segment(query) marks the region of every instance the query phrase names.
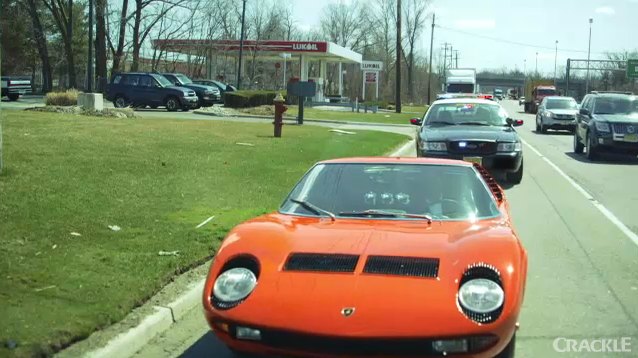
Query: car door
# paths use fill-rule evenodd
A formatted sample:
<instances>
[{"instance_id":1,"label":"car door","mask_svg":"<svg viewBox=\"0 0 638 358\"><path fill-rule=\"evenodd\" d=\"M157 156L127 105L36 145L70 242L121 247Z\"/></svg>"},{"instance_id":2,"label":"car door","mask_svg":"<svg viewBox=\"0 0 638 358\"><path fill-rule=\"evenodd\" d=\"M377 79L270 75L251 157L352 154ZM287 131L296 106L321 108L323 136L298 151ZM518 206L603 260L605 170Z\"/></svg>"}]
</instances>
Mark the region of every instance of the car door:
<instances>
[{"instance_id":1,"label":"car door","mask_svg":"<svg viewBox=\"0 0 638 358\"><path fill-rule=\"evenodd\" d=\"M545 110L546 104L546 98L543 98L543 99L540 104L537 111L537 119L539 119L539 123L542 123L543 118L543 114Z\"/></svg>"},{"instance_id":2,"label":"car door","mask_svg":"<svg viewBox=\"0 0 638 358\"><path fill-rule=\"evenodd\" d=\"M585 138L590 119L590 116L582 114L579 109L577 116L577 125L578 135L581 139ZM586 109L590 111L590 114L593 107L593 98L588 95L583 100L581 108Z\"/></svg>"},{"instance_id":3,"label":"car door","mask_svg":"<svg viewBox=\"0 0 638 358\"><path fill-rule=\"evenodd\" d=\"M137 90L139 97L139 104L152 106L156 106L161 105L161 96L160 92L157 87L157 83L151 76L147 75L141 75Z\"/></svg>"},{"instance_id":4,"label":"car door","mask_svg":"<svg viewBox=\"0 0 638 358\"><path fill-rule=\"evenodd\" d=\"M132 104L137 105L142 98L141 97L138 91L138 85L140 80L140 76L136 74L129 74L124 77L125 96Z\"/></svg>"}]
</instances>

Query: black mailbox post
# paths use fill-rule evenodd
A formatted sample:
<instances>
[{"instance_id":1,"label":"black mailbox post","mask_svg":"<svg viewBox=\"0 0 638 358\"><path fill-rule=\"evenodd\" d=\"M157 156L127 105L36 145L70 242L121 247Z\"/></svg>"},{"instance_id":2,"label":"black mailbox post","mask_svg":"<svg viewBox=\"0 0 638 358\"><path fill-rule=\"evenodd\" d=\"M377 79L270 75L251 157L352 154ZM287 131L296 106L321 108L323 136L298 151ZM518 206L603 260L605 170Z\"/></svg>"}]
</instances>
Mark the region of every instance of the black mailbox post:
<instances>
[{"instance_id":1,"label":"black mailbox post","mask_svg":"<svg viewBox=\"0 0 638 358\"><path fill-rule=\"evenodd\" d=\"M299 107L297 120L298 124L303 124L304 104L306 97L311 97L315 96L316 92L316 83L308 81L290 81L287 86L287 95L299 96Z\"/></svg>"}]
</instances>

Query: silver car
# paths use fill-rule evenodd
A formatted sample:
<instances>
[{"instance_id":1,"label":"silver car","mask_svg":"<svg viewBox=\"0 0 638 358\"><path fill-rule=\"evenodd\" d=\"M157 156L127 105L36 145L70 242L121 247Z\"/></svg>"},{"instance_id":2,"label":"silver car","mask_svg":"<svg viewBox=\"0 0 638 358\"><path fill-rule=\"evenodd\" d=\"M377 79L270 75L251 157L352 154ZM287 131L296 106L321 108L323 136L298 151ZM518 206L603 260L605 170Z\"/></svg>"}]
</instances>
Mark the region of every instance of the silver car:
<instances>
[{"instance_id":1,"label":"silver car","mask_svg":"<svg viewBox=\"0 0 638 358\"><path fill-rule=\"evenodd\" d=\"M576 125L576 117L578 110L578 105L574 98L569 97L549 96L544 98L538 108L538 111L536 117L536 132L546 134L548 129L559 130L567 130L573 133Z\"/></svg>"}]
</instances>

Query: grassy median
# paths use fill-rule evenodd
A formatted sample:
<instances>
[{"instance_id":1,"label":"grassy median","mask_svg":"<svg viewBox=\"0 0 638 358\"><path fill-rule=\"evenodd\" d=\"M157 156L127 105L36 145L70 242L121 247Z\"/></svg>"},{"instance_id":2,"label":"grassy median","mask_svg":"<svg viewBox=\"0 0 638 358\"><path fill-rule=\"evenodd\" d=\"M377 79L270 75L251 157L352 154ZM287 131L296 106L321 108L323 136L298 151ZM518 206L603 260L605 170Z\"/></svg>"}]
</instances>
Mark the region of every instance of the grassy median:
<instances>
[{"instance_id":1,"label":"grassy median","mask_svg":"<svg viewBox=\"0 0 638 358\"><path fill-rule=\"evenodd\" d=\"M294 184L312 163L322 159L355 155L382 155L406 140L403 136L385 133L360 131L353 135L340 135L322 127L304 126L284 126L282 139L272 139L272 125L223 122L149 119L111 119L29 112L2 111L5 167L0 177L0 317L0 356L23 356L48 355L122 318L133 308L143 303L176 275L203 262L210 257L226 232L234 225L248 218L274 210ZM210 216L216 217L199 229L194 228ZM172 254L160 255L161 250Z\"/></svg>"}]
</instances>

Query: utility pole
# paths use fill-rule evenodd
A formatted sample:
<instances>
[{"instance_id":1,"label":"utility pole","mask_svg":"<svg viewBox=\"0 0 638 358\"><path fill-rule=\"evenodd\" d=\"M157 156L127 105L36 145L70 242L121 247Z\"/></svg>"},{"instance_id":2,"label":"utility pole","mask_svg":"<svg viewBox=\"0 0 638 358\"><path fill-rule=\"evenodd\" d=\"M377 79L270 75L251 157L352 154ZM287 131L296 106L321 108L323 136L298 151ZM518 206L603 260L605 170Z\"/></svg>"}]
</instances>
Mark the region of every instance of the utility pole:
<instances>
[{"instance_id":1,"label":"utility pole","mask_svg":"<svg viewBox=\"0 0 638 358\"><path fill-rule=\"evenodd\" d=\"M454 51L455 55L455 68L458 68L459 67L458 62L458 56L459 50L456 50Z\"/></svg>"},{"instance_id":2,"label":"utility pole","mask_svg":"<svg viewBox=\"0 0 638 358\"><path fill-rule=\"evenodd\" d=\"M73 37L72 32L73 14L72 8L73 10L73 0L68 0L68 13L67 32L69 40L70 41L72 47L73 40L72 42ZM71 75L69 72L68 77L69 83L69 87L75 88L78 85L75 83L70 83ZM73 69L69 69L69 70L74 71Z\"/></svg>"},{"instance_id":3,"label":"utility pole","mask_svg":"<svg viewBox=\"0 0 638 358\"><path fill-rule=\"evenodd\" d=\"M587 48L587 79L585 82L585 94L589 93L589 60L591 52L591 24L595 21L590 16L589 21L589 45Z\"/></svg>"},{"instance_id":4,"label":"utility pole","mask_svg":"<svg viewBox=\"0 0 638 358\"><path fill-rule=\"evenodd\" d=\"M557 39L555 42L555 62L554 79L554 86L558 87L557 86L557 46L559 41Z\"/></svg>"},{"instance_id":5,"label":"utility pole","mask_svg":"<svg viewBox=\"0 0 638 358\"><path fill-rule=\"evenodd\" d=\"M523 74L525 78L526 76L526 59L524 59Z\"/></svg>"},{"instance_id":6,"label":"utility pole","mask_svg":"<svg viewBox=\"0 0 638 358\"><path fill-rule=\"evenodd\" d=\"M240 41L239 58L237 77L236 84L237 82L237 89L240 90L241 88L241 73L242 65L243 51L244 35L245 21L246 1L248 0L243 0L242 12L241 25Z\"/></svg>"},{"instance_id":7,"label":"utility pole","mask_svg":"<svg viewBox=\"0 0 638 358\"><path fill-rule=\"evenodd\" d=\"M536 52L536 57L535 72L535 76L538 77L538 52Z\"/></svg>"},{"instance_id":8,"label":"utility pole","mask_svg":"<svg viewBox=\"0 0 638 358\"><path fill-rule=\"evenodd\" d=\"M93 14L94 0L88 0L89 4L88 33L88 48L87 71L87 92L89 93L93 92L93 31Z\"/></svg>"},{"instance_id":9,"label":"utility pole","mask_svg":"<svg viewBox=\"0 0 638 358\"><path fill-rule=\"evenodd\" d=\"M428 79L427 96L427 104L431 104L431 95L432 69L433 47L434 32L435 24L435 15L433 12L433 16L431 30L431 40L430 45L429 64Z\"/></svg>"},{"instance_id":10,"label":"utility pole","mask_svg":"<svg viewBox=\"0 0 638 358\"><path fill-rule=\"evenodd\" d=\"M401 113L401 51L402 47L401 42L402 42L401 29L402 25L401 24L401 0L397 0L397 23L396 30L397 28L396 47L396 78L395 109L396 113Z\"/></svg>"}]
</instances>

